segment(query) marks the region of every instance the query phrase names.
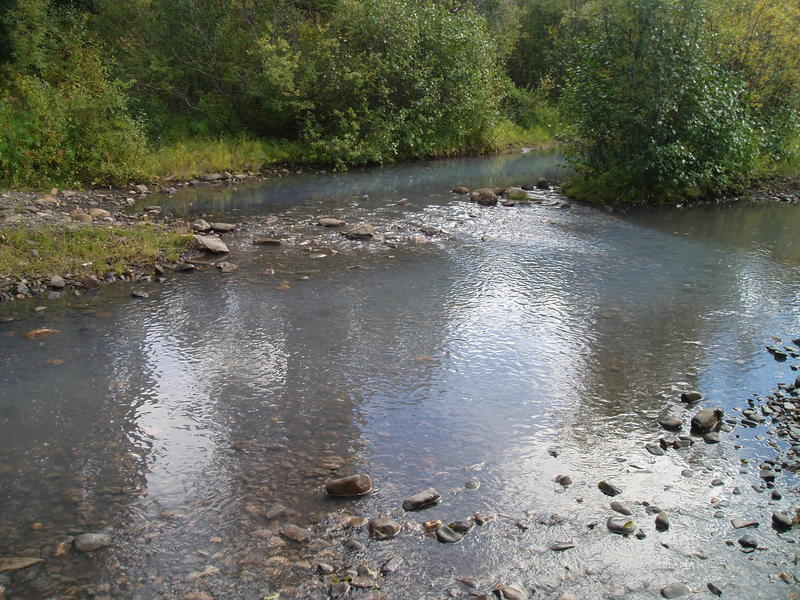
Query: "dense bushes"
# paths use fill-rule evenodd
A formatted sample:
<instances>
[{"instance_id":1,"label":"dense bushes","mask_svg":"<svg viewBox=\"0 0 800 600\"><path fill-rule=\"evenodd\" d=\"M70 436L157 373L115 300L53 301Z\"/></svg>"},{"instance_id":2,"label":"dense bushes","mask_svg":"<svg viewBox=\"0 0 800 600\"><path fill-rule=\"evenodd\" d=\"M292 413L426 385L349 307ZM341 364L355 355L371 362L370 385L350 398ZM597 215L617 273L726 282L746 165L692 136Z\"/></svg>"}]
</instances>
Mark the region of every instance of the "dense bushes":
<instances>
[{"instance_id":1,"label":"dense bushes","mask_svg":"<svg viewBox=\"0 0 800 600\"><path fill-rule=\"evenodd\" d=\"M8 82L0 98L0 177L13 185L21 186L45 182L120 182L135 175L145 151L145 141L141 126L128 113L124 91L120 83L111 79L105 66L105 59L86 31L81 16L70 12L55 16L45 0L27 0L8 16L14 21L12 40L15 62L7 71Z\"/></svg>"},{"instance_id":2,"label":"dense bushes","mask_svg":"<svg viewBox=\"0 0 800 600\"><path fill-rule=\"evenodd\" d=\"M0 178L3 184L118 183L131 178L193 173L204 168L242 168L285 157L330 163L338 167L487 149L502 139L522 143L546 140L557 121L564 125L567 148L581 174L572 189L613 201L646 201L721 190L750 176L756 163L763 173L778 162L795 160L800 132L800 7L763 0L125 0L0 0Z\"/></svg>"},{"instance_id":3,"label":"dense bushes","mask_svg":"<svg viewBox=\"0 0 800 600\"><path fill-rule=\"evenodd\" d=\"M563 96L570 154L582 177L572 187L610 202L645 202L685 195L721 191L751 173L758 138L743 101L743 89L734 75L716 64L700 6L694 0L618 0L586 15L587 33L578 41Z\"/></svg>"},{"instance_id":4,"label":"dense bushes","mask_svg":"<svg viewBox=\"0 0 800 600\"><path fill-rule=\"evenodd\" d=\"M500 78L495 49L484 20L471 10L452 12L435 3L404 0L345 0L329 25L309 36L303 56L309 63L307 104L303 133L325 159L338 164L362 164L488 148L498 117Z\"/></svg>"}]
</instances>

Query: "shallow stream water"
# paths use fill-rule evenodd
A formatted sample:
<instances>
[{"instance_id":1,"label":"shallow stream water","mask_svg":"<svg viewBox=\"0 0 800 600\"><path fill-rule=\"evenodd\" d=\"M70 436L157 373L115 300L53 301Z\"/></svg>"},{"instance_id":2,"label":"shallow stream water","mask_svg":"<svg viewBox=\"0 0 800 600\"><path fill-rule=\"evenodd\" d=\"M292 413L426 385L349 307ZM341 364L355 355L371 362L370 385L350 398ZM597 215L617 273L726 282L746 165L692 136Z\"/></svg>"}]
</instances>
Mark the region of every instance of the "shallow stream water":
<instances>
[{"instance_id":1,"label":"shallow stream water","mask_svg":"<svg viewBox=\"0 0 800 600\"><path fill-rule=\"evenodd\" d=\"M191 189L157 202L173 214L240 223L240 231L225 238L237 271L170 274L164 284L115 284L81 296L0 305L0 351L0 556L43 557L42 565L0 575L6 598L190 598L193 591L219 599L326 598L331 577L317 574L316 563L376 569L394 555L405 560L397 572L378 579L380 589L350 591L353 598L466 598L472 591L453 578L474 575L483 594L502 584L513 584L539 599L570 592L581 598L656 598L664 584L686 582L699 598L713 598L705 583L714 582L728 598L788 598L797 591L797 534L777 534L769 525L770 512L800 507L797 479L784 469L774 481L782 501L756 489L759 462L788 447L759 426L721 434L724 440L652 457L644 446L665 435L656 419L668 411L688 420L693 412L678 401L681 390L698 389L705 397L699 407L722 406L728 415L795 376L794 361L775 362L763 346L800 337L800 206L740 203L619 215L564 202L556 190L535 192L533 206L483 208L448 192L454 186L505 186L563 174L554 156L529 154L402 165L342 174L300 175L248 186ZM364 528L341 528L342 514L372 516L390 512L401 522L464 519L477 512L497 517L449 545L405 529L394 541L370 541ZM610 500L597 489L598 480L615 482L647 538L617 536L605 529ZM362 499L333 501L322 490L330 475L371 474L376 489ZM374 224L386 242L353 242L312 224L321 215ZM87 555L58 544L83 532L111 532L112 545ZM442 504L418 513L398 513L403 498L431 485L443 495ZM289 522L310 528L315 536L307 545L284 541L277 532ZM670 514L671 529L657 533L643 503L656 504ZM252 245L252 235L283 235L285 243L277 249ZM746 533L758 539L759 550L744 554L734 541ZM758 529L733 530L729 518L758 519ZM440 230L425 243L411 243L422 225ZM23 334L43 326L59 333L30 341ZM576 547L559 553L547 547L566 540ZM553 480L565 473L575 482L565 489ZM149 299L130 298L131 289L145 289ZM358 540L364 547L343 547L342 539Z\"/></svg>"}]
</instances>

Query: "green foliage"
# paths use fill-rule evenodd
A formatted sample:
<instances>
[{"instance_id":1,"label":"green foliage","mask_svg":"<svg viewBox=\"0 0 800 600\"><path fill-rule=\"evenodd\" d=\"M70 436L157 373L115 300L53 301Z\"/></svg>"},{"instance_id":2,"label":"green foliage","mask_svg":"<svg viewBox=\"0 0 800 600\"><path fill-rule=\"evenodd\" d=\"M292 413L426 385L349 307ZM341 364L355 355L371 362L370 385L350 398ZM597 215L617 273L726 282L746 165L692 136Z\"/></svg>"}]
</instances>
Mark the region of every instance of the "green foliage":
<instances>
[{"instance_id":1,"label":"green foliage","mask_svg":"<svg viewBox=\"0 0 800 600\"><path fill-rule=\"evenodd\" d=\"M579 42L569 71L563 109L570 126L566 133L570 156L584 180L572 188L592 189L594 195L607 202L646 202L700 193L714 193L738 183L752 171L757 137L751 125L736 78L713 61L714 40L706 30L701 5L693 0L618 0L602 3L586 14L587 33Z\"/></svg>"},{"instance_id":2,"label":"green foliage","mask_svg":"<svg viewBox=\"0 0 800 600\"><path fill-rule=\"evenodd\" d=\"M24 227L11 227L0 229L0 277L22 274L33 277L46 277L53 274L74 275L94 274L101 276L110 271L119 274L132 265L151 264L158 261L177 261L186 249L190 236L162 230L150 225L141 225L132 229L85 227L74 230L54 229L34 230ZM37 249L38 256L31 256L31 248Z\"/></svg>"},{"instance_id":3,"label":"green foliage","mask_svg":"<svg viewBox=\"0 0 800 600\"><path fill-rule=\"evenodd\" d=\"M427 0L345 0L328 25L308 28L303 34L301 45L306 61L301 77L310 105L305 112L304 134L323 158L339 166L380 162L486 148L491 142L491 134L498 117L498 99L501 78L494 45L482 17L471 10L453 11Z\"/></svg>"},{"instance_id":4,"label":"green foliage","mask_svg":"<svg viewBox=\"0 0 800 600\"><path fill-rule=\"evenodd\" d=\"M105 65L107 59L87 34L82 20L76 13L66 12L56 16L46 0L26 0L9 14L14 63L8 71L8 85L0 97L0 179L16 186L57 183L94 182L120 182L136 174L136 168L144 154L145 142L141 126L128 114L125 94L121 85L110 78Z\"/></svg>"}]
</instances>

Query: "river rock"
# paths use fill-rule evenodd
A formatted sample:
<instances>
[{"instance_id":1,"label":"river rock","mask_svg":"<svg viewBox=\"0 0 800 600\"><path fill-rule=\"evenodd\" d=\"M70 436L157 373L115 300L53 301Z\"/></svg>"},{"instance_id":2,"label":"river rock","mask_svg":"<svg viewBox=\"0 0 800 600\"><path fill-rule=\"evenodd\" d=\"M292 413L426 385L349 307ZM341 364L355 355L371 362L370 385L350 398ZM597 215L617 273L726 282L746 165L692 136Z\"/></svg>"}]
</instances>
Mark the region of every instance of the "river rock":
<instances>
[{"instance_id":1,"label":"river rock","mask_svg":"<svg viewBox=\"0 0 800 600\"><path fill-rule=\"evenodd\" d=\"M598 483L598 487L602 493L608 496L614 496L618 495L622 493L621 489L614 485L603 480Z\"/></svg>"},{"instance_id":2,"label":"river rock","mask_svg":"<svg viewBox=\"0 0 800 600\"><path fill-rule=\"evenodd\" d=\"M225 261L224 261L217 264L217 268L223 273L229 273L235 271L238 267L238 265Z\"/></svg>"},{"instance_id":3,"label":"river rock","mask_svg":"<svg viewBox=\"0 0 800 600\"><path fill-rule=\"evenodd\" d=\"M290 524L280 530L281 535L290 540L300 543L308 542L312 536L311 532L294 524Z\"/></svg>"},{"instance_id":4,"label":"river rock","mask_svg":"<svg viewBox=\"0 0 800 600\"><path fill-rule=\"evenodd\" d=\"M349 592L350 588L350 583L346 581L337 582L331 583L330 591L331 596L335 598L344 596Z\"/></svg>"},{"instance_id":5,"label":"river rock","mask_svg":"<svg viewBox=\"0 0 800 600\"><path fill-rule=\"evenodd\" d=\"M66 284L64 278L59 275L52 275L49 281L49 287L56 289L63 289Z\"/></svg>"},{"instance_id":6,"label":"river rock","mask_svg":"<svg viewBox=\"0 0 800 600\"><path fill-rule=\"evenodd\" d=\"M677 582L670 584L661 589L661 594L663 597L668 599L675 598L685 595L691 592L691 590L686 584Z\"/></svg>"},{"instance_id":7,"label":"river rock","mask_svg":"<svg viewBox=\"0 0 800 600\"><path fill-rule=\"evenodd\" d=\"M717 596L719 596L722 594L722 590L717 586L714 584L708 581L707 586L708 590L713 594Z\"/></svg>"},{"instance_id":8,"label":"river rock","mask_svg":"<svg viewBox=\"0 0 800 600\"><path fill-rule=\"evenodd\" d=\"M475 522L470 519L462 520L454 521L448 524L448 527L454 531L461 534L465 534L472 530L475 526Z\"/></svg>"},{"instance_id":9,"label":"river rock","mask_svg":"<svg viewBox=\"0 0 800 600\"><path fill-rule=\"evenodd\" d=\"M649 443L645 445L646 450L651 454L655 456L663 456L666 454L664 448L662 448L660 444L653 443Z\"/></svg>"},{"instance_id":10,"label":"river rock","mask_svg":"<svg viewBox=\"0 0 800 600\"><path fill-rule=\"evenodd\" d=\"M216 223L211 223L210 227L214 231L220 233L226 233L234 230L236 226L234 224L218 222Z\"/></svg>"},{"instance_id":11,"label":"river rock","mask_svg":"<svg viewBox=\"0 0 800 600\"><path fill-rule=\"evenodd\" d=\"M496 193L491 189L485 188L476 190L470 193L470 201L486 206L495 206L498 202L498 198Z\"/></svg>"},{"instance_id":12,"label":"river rock","mask_svg":"<svg viewBox=\"0 0 800 600\"><path fill-rule=\"evenodd\" d=\"M660 418L658 422L661 427L667 430L672 431L676 431L680 430L683 424L682 420L676 416L668 415Z\"/></svg>"},{"instance_id":13,"label":"river rock","mask_svg":"<svg viewBox=\"0 0 800 600\"><path fill-rule=\"evenodd\" d=\"M280 239L274 238L255 238L252 243L255 245L261 245L280 246L282 243Z\"/></svg>"},{"instance_id":14,"label":"river rock","mask_svg":"<svg viewBox=\"0 0 800 600\"><path fill-rule=\"evenodd\" d=\"M615 501L610 504L611 509L619 513L630 517L633 513L627 506L620 502Z\"/></svg>"},{"instance_id":15,"label":"river rock","mask_svg":"<svg viewBox=\"0 0 800 600\"><path fill-rule=\"evenodd\" d=\"M720 443L721 440L719 432L714 431L710 431L703 435L703 441L708 444L713 444Z\"/></svg>"},{"instance_id":16,"label":"river rock","mask_svg":"<svg viewBox=\"0 0 800 600\"><path fill-rule=\"evenodd\" d=\"M358 240L376 240L379 236L377 232L373 226L368 224L362 224L341 233L349 239Z\"/></svg>"},{"instance_id":17,"label":"river rock","mask_svg":"<svg viewBox=\"0 0 800 600\"><path fill-rule=\"evenodd\" d=\"M500 585L492 591L493 595L500 600L523 600L528 597L527 593L522 589L516 586L508 585Z\"/></svg>"},{"instance_id":18,"label":"river rock","mask_svg":"<svg viewBox=\"0 0 800 600\"><path fill-rule=\"evenodd\" d=\"M555 482L559 484L565 488L570 486L573 482L571 478L567 475L560 474L555 477Z\"/></svg>"},{"instance_id":19,"label":"river rock","mask_svg":"<svg viewBox=\"0 0 800 600\"><path fill-rule=\"evenodd\" d=\"M575 544L571 542L556 542L548 546L548 549L552 551L563 551L575 548Z\"/></svg>"},{"instance_id":20,"label":"river rock","mask_svg":"<svg viewBox=\"0 0 800 600\"><path fill-rule=\"evenodd\" d=\"M112 216L109 211L95 207L93 207L88 209L87 213L95 219L99 219Z\"/></svg>"},{"instance_id":21,"label":"river rock","mask_svg":"<svg viewBox=\"0 0 800 600\"><path fill-rule=\"evenodd\" d=\"M222 175L218 173L212 173L205 175L202 179L207 182L214 182L219 181L224 179L223 175Z\"/></svg>"},{"instance_id":22,"label":"river rock","mask_svg":"<svg viewBox=\"0 0 800 600\"><path fill-rule=\"evenodd\" d=\"M396 537L400 531L401 527L399 523L387 515L381 514L380 516L369 521L368 530L371 538L377 540L387 540Z\"/></svg>"},{"instance_id":23,"label":"river rock","mask_svg":"<svg viewBox=\"0 0 800 600\"><path fill-rule=\"evenodd\" d=\"M620 517L609 517L607 521L607 529L611 532L623 535L629 535L634 533L636 529L636 525L632 520Z\"/></svg>"},{"instance_id":24,"label":"river rock","mask_svg":"<svg viewBox=\"0 0 800 600\"><path fill-rule=\"evenodd\" d=\"M136 184L133 189L138 193L140 194L144 194L148 193L149 190L147 186L143 184Z\"/></svg>"},{"instance_id":25,"label":"river rock","mask_svg":"<svg viewBox=\"0 0 800 600\"><path fill-rule=\"evenodd\" d=\"M472 478L466 482L464 486L467 489L472 490L476 490L480 488L480 481L476 478Z\"/></svg>"},{"instance_id":26,"label":"river rock","mask_svg":"<svg viewBox=\"0 0 800 600\"><path fill-rule=\"evenodd\" d=\"M179 273L191 273L195 271L196 267L190 263L181 263L175 266L175 271Z\"/></svg>"},{"instance_id":27,"label":"river rock","mask_svg":"<svg viewBox=\"0 0 800 600\"><path fill-rule=\"evenodd\" d=\"M399 556L394 556L381 566L381 573L386 574L392 573L397 571L403 563L404 559Z\"/></svg>"},{"instance_id":28,"label":"river rock","mask_svg":"<svg viewBox=\"0 0 800 600\"><path fill-rule=\"evenodd\" d=\"M339 227L345 225L345 221L340 219L333 218L327 217L323 217L318 220L317 223L319 226L328 227Z\"/></svg>"},{"instance_id":29,"label":"river rock","mask_svg":"<svg viewBox=\"0 0 800 600\"><path fill-rule=\"evenodd\" d=\"M778 531L784 531L788 530L792 528L794 523L791 517L787 513L783 512L772 512L772 527Z\"/></svg>"},{"instance_id":30,"label":"river rock","mask_svg":"<svg viewBox=\"0 0 800 600\"><path fill-rule=\"evenodd\" d=\"M196 249L214 253L228 253L229 251L225 243L217 237L213 236L194 235L192 242L192 247Z\"/></svg>"},{"instance_id":31,"label":"river rock","mask_svg":"<svg viewBox=\"0 0 800 600\"><path fill-rule=\"evenodd\" d=\"M692 403L699 402L703 398L702 394L697 391L689 390L691 391L685 391L681 393L681 401L685 403Z\"/></svg>"},{"instance_id":32,"label":"river rock","mask_svg":"<svg viewBox=\"0 0 800 600\"><path fill-rule=\"evenodd\" d=\"M758 527L759 525L758 521L743 519L735 518L730 520L731 525L736 529L755 527Z\"/></svg>"},{"instance_id":33,"label":"river rock","mask_svg":"<svg viewBox=\"0 0 800 600\"><path fill-rule=\"evenodd\" d=\"M191 228L196 231L203 232L211 230L211 225L203 219L197 219L192 223Z\"/></svg>"},{"instance_id":34,"label":"river rock","mask_svg":"<svg viewBox=\"0 0 800 600\"><path fill-rule=\"evenodd\" d=\"M436 536L438 541L442 543L456 543L460 541L463 537L463 535L455 531L448 526L447 525L443 525L436 530Z\"/></svg>"},{"instance_id":35,"label":"river rock","mask_svg":"<svg viewBox=\"0 0 800 600\"><path fill-rule=\"evenodd\" d=\"M536 183L536 188L542 190L548 190L550 187L548 180L542 177L539 177Z\"/></svg>"},{"instance_id":36,"label":"river rock","mask_svg":"<svg viewBox=\"0 0 800 600\"><path fill-rule=\"evenodd\" d=\"M341 497L356 496L360 496L366 494L372 490L372 483L369 475L359 474L341 478L329 480L326 484L326 491L329 495Z\"/></svg>"},{"instance_id":37,"label":"river rock","mask_svg":"<svg viewBox=\"0 0 800 600\"><path fill-rule=\"evenodd\" d=\"M655 522L655 526L658 531L665 531L669 529L670 525L668 514L665 512L660 512L656 515Z\"/></svg>"},{"instance_id":38,"label":"river rock","mask_svg":"<svg viewBox=\"0 0 800 600\"><path fill-rule=\"evenodd\" d=\"M697 433L706 433L712 431L719 425L724 413L724 411L720 408L715 408L713 409L704 409L698 412L691 420L691 426L693 431Z\"/></svg>"},{"instance_id":39,"label":"river rock","mask_svg":"<svg viewBox=\"0 0 800 600\"><path fill-rule=\"evenodd\" d=\"M73 545L75 549L81 552L89 552L97 550L110 544L112 539L110 535L106 534L90 533L86 533L78 536L73 540Z\"/></svg>"},{"instance_id":40,"label":"river rock","mask_svg":"<svg viewBox=\"0 0 800 600\"><path fill-rule=\"evenodd\" d=\"M402 506L404 510L409 511L420 510L438 504L441 500L441 495L437 493L435 489L431 487L409 497L404 500Z\"/></svg>"},{"instance_id":41,"label":"river rock","mask_svg":"<svg viewBox=\"0 0 800 600\"><path fill-rule=\"evenodd\" d=\"M0 557L0 572L9 572L21 570L37 564L43 563L45 561L41 558L29 557Z\"/></svg>"},{"instance_id":42,"label":"river rock","mask_svg":"<svg viewBox=\"0 0 800 600\"><path fill-rule=\"evenodd\" d=\"M757 548L758 544L757 540L753 537L748 535L744 535L737 542L744 548Z\"/></svg>"},{"instance_id":43,"label":"river rock","mask_svg":"<svg viewBox=\"0 0 800 600\"><path fill-rule=\"evenodd\" d=\"M468 187L462 186L458 186L452 189L453 194L454 193L463 195L466 194L470 193L470 189Z\"/></svg>"},{"instance_id":44,"label":"river rock","mask_svg":"<svg viewBox=\"0 0 800 600\"><path fill-rule=\"evenodd\" d=\"M507 188L504 194L506 198L517 201L524 200L528 200L528 196L526 191L520 187L511 187Z\"/></svg>"}]
</instances>

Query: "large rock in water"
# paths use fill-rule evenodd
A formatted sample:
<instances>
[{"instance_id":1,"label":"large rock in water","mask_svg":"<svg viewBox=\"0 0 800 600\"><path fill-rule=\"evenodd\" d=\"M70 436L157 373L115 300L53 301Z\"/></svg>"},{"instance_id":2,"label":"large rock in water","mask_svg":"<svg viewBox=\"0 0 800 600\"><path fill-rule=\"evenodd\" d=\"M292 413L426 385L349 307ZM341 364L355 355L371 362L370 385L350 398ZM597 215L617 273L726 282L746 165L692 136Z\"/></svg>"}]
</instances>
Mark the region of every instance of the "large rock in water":
<instances>
[{"instance_id":1,"label":"large rock in water","mask_svg":"<svg viewBox=\"0 0 800 600\"><path fill-rule=\"evenodd\" d=\"M201 250L213 253L228 253L229 251L225 243L217 237L214 236L194 235L191 246L197 250Z\"/></svg>"},{"instance_id":2,"label":"large rock in water","mask_svg":"<svg viewBox=\"0 0 800 600\"><path fill-rule=\"evenodd\" d=\"M469 196L470 201L486 206L495 206L498 202L498 198L494 191L487 188L472 191Z\"/></svg>"},{"instance_id":3,"label":"large rock in water","mask_svg":"<svg viewBox=\"0 0 800 600\"><path fill-rule=\"evenodd\" d=\"M707 433L717 428L725 412L720 408L715 408L713 409L704 409L698 412L691 420L691 427L694 432L699 433Z\"/></svg>"},{"instance_id":4,"label":"large rock in water","mask_svg":"<svg viewBox=\"0 0 800 600\"><path fill-rule=\"evenodd\" d=\"M329 480L326 484L326 491L329 495L338 497L359 496L366 494L371 491L372 487L371 478L367 475L359 474L342 478Z\"/></svg>"},{"instance_id":5,"label":"large rock in water","mask_svg":"<svg viewBox=\"0 0 800 600\"><path fill-rule=\"evenodd\" d=\"M441 495L437 493L434 488L428 488L403 500L402 508L407 511L419 510L425 508L438 504L441 500Z\"/></svg>"}]
</instances>

